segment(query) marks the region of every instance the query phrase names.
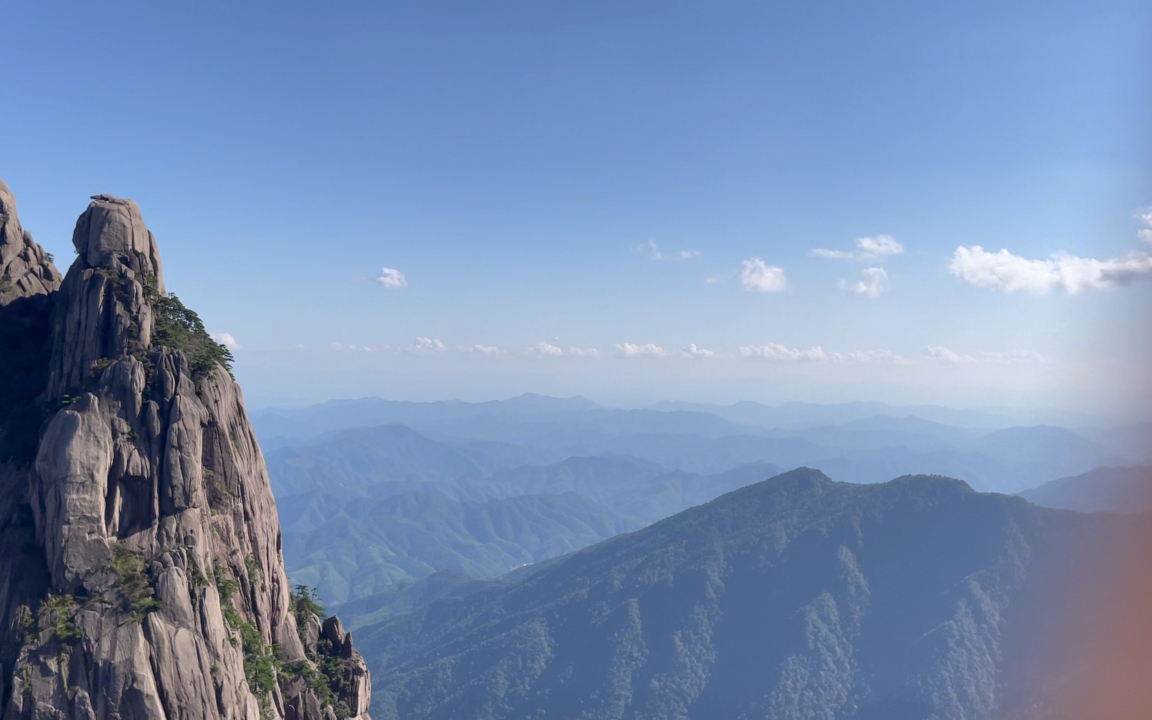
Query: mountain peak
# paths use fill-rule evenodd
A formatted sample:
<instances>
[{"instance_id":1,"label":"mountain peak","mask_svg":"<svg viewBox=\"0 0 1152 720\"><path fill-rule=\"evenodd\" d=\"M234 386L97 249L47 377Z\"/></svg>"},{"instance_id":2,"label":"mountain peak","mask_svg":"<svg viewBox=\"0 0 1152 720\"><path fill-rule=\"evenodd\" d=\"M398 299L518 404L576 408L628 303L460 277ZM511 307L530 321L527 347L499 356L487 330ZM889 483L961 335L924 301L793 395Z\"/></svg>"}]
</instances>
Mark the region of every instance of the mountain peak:
<instances>
[{"instance_id":1,"label":"mountain peak","mask_svg":"<svg viewBox=\"0 0 1152 720\"><path fill-rule=\"evenodd\" d=\"M73 243L84 268L113 270L130 269L135 276L155 278L157 292L164 294L165 290L159 252L153 234L147 229L138 206L133 200L103 194L94 196L86 211L78 218L73 235Z\"/></svg>"},{"instance_id":2,"label":"mountain peak","mask_svg":"<svg viewBox=\"0 0 1152 720\"><path fill-rule=\"evenodd\" d=\"M52 262L51 256L43 250L21 226L14 197L6 184L0 179L0 305L7 305L17 298L49 294L58 288L62 278Z\"/></svg>"},{"instance_id":3,"label":"mountain peak","mask_svg":"<svg viewBox=\"0 0 1152 720\"><path fill-rule=\"evenodd\" d=\"M6 343L0 357L0 537L0 657L0 698L4 717L118 717L211 720L331 720L365 714L371 693L366 666L337 621L322 622L310 594L292 595L284 571L278 518L264 462L223 348L210 339L195 313L164 292L159 251L134 201L96 195L77 222L73 238L78 256L59 287L20 285L23 295L0 308L0 338L33 338L12 352ZM15 221L14 206L3 188L5 266L30 268L31 239ZM18 316L8 311L34 300L40 310ZM22 255L7 250L19 238Z\"/></svg>"},{"instance_id":4,"label":"mountain peak","mask_svg":"<svg viewBox=\"0 0 1152 720\"><path fill-rule=\"evenodd\" d=\"M938 477L910 476L886 484L860 485L833 482L817 470L800 468L722 497L470 595L446 600L358 629L363 649L378 670L378 707L390 716L422 719L560 717L576 706L588 717L857 718L992 717L995 710L1031 706L1037 697L1033 685L1006 682L1007 657L1028 656L1027 633L1005 633L1003 623L1028 622L1033 588L1046 587L1051 556L1045 537L1051 523L1076 521L1071 516L1043 516L1021 500L972 492L961 483Z\"/></svg>"}]
</instances>

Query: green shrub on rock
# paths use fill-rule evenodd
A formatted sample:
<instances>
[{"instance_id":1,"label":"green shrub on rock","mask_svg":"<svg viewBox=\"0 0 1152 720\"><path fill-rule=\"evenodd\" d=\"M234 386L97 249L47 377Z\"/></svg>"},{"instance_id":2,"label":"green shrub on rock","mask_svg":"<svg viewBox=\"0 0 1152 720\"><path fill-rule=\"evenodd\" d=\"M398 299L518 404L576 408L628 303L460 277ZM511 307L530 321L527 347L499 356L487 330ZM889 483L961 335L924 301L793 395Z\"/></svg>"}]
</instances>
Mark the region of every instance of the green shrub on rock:
<instances>
[{"instance_id":1,"label":"green shrub on rock","mask_svg":"<svg viewBox=\"0 0 1152 720\"><path fill-rule=\"evenodd\" d=\"M158 291L156 278L148 275L143 282L146 298L153 311L153 323L152 344L176 349L183 352L191 367L193 377L198 383L219 364L232 376L232 363L234 359L228 348L212 339L198 315L182 303L174 293L163 295Z\"/></svg>"},{"instance_id":2,"label":"green shrub on rock","mask_svg":"<svg viewBox=\"0 0 1152 720\"><path fill-rule=\"evenodd\" d=\"M112 567L117 576L117 584L124 597L125 609L136 622L140 623L148 613L161 607L161 601L155 597L144 559L117 543L113 548L114 556Z\"/></svg>"}]
</instances>

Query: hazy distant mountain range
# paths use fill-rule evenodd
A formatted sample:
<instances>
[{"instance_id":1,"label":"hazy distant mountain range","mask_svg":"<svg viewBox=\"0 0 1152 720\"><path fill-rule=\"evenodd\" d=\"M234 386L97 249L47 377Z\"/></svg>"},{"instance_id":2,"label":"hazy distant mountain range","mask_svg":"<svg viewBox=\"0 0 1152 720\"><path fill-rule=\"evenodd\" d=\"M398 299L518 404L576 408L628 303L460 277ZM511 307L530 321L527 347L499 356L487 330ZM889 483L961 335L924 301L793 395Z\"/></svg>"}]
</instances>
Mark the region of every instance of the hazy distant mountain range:
<instances>
[{"instance_id":1,"label":"hazy distant mountain range","mask_svg":"<svg viewBox=\"0 0 1152 720\"><path fill-rule=\"evenodd\" d=\"M1040 711L1046 689L1028 672L1041 603L1062 601L1044 595L1058 568L1083 561L1065 543L1102 527L1076 514L1040 509L1019 498L976 493L956 480L918 476L870 486L832 483L818 471L801 469L729 494L639 531L576 553L514 581L490 584L462 597L448 598L359 629L356 637L375 674L373 717L384 719L572 717L605 718L982 718Z\"/></svg>"},{"instance_id":2,"label":"hazy distant mountain range","mask_svg":"<svg viewBox=\"0 0 1152 720\"><path fill-rule=\"evenodd\" d=\"M989 428L993 416L935 408L902 408L864 403L835 406L792 405L770 407L749 403L721 407L666 404L647 410L606 409L583 398L559 399L527 395L505 401L481 403L412 403L370 399L327 403L297 410L256 413L253 418L268 456L277 492L283 495L310 490L363 492L368 485L383 482L482 479L499 470L526 465L546 466L574 456L629 456L673 469L711 475L753 462L766 462L784 468L808 465L847 482L881 482L905 473L935 473L963 479L977 489L1013 492L1105 465L1128 465L1137 460L1065 428L1046 426ZM908 413L912 410L964 424L947 424ZM870 411L892 413L859 417Z\"/></svg>"},{"instance_id":3,"label":"hazy distant mountain range","mask_svg":"<svg viewBox=\"0 0 1152 720\"><path fill-rule=\"evenodd\" d=\"M443 570L479 578L495 577L521 566L568 553L624 532L641 528L642 524L575 493L544 495L521 495L504 500L460 501L432 492L408 492L379 499L343 498L315 493L291 496L279 504L285 556L293 558L291 573L294 581L318 587L322 597L335 604L381 591L398 581L424 577Z\"/></svg>"},{"instance_id":4,"label":"hazy distant mountain range","mask_svg":"<svg viewBox=\"0 0 1152 720\"><path fill-rule=\"evenodd\" d=\"M778 467L759 463L708 476L672 470L631 458L572 458L550 466L528 466L498 471L481 482L467 477L454 481L393 481L361 486L362 495L343 485L331 493L314 491L281 496L279 506L286 561L294 581L318 587L323 598L335 604L375 593L400 580L418 579L446 569L479 578L494 577L514 568L576 550L625 531L633 530L729 491L778 474Z\"/></svg>"},{"instance_id":5,"label":"hazy distant mountain range","mask_svg":"<svg viewBox=\"0 0 1152 720\"><path fill-rule=\"evenodd\" d=\"M328 602L341 603L384 591L393 582L418 580L443 570L474 578L492 578L525 563L534 563L643 526L794 467L810 466L844 482L875 483L908 474L939 474L964 480L977 489L1014 492L1111 463L1124 464L1100 444L1066 429L1048 426L989 428L994 415L929 407L899 408L872 403L822 406L798 404L770 407L747 402L724 407L666 403L646 410L610 410L581 397L563 399L526 395L504 401L416 403L372 399L332 402L298 410L257 413L252 417L264 445L273 488L281 505L286 564L293 579L317 586ZM514 515L523 528L493 537L461 523L470 515ZM412 525L418 514L426 524Z\"/></svg>"},{"instance_id":6,"label":"hazy distant mountain range","mask_svg":"<svg viewBox=\"0 0 1152 720\"><path fill-rule=\"evenodd\" d=\"M1141 513L1152 510L1152 467L1102 467L1077 476L1058 479L1018 494L1036 505L1087 512Z\"/></svg>"},{"instance_id":7,"label":"hazy distant mountain range","mask_svg":"<svg viewBox=\"0 0 1152 720\"><path fill-rule=\"evenodd\" d=\"M1043 693L1023 680L1003 685L1022 651L1018 633L1032 632L1024 609L1036 604L1055 545L1087 532L1076 514L1045 511L1017 498L972 491L1018 492L1037 504L1066 509L1136 511L1151 507L1147 468L1105 467L1139 463L1138 429L1080 432L1054 426L1004 427L993 414L860 403L838 406L736 404L723 407L667 403L640 411L604 408L584 399L528 396L490 403L409 403L367 399L255 415L280 513L286 567L293 581L309 584L353 627L376 681L375 718L503 718L568 716L575 706L588 718L727 717L839 718L988 717L991 708L1025 708Z\"/></svg>"}]
</instances>

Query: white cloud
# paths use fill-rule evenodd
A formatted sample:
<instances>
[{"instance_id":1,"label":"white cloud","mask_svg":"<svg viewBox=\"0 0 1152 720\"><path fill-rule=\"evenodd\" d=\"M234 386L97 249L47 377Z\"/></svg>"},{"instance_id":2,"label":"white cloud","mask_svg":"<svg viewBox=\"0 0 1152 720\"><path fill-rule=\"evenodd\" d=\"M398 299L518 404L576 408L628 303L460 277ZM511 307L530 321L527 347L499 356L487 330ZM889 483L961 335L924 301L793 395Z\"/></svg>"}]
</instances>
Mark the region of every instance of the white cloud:
<instances>
[{"instance_id":1,"label":"white cloud","mask_svg":"<svg viewBox=\"0 0 1152 720\"><path fill-rule=\"evenodd\" d=\"M864 296L874 299L879 297L888 288L888 276L885 270L879 267L865 268L862 272L866 280L853 283L841 281L840 285L841 289L847 292Z\"/></svg>"},{"instance_id":2,"label":"white cloud","mask_svg":"<svg viewBox=\"0 0 1152 720\"><path fill-rule=\"evenodd\" d=\"M808 253L812 256L830 259L856 259L856 254L849 251L832 250L817 248L819 249L813 249Z\"/></svg>"},{"instance_id":3,"label":"white cloud","mask_svg":"<svg viewBox=\"0 0 1152 720\"><path fill-rule=\"evenodd\" d=\"M890 363L900 365L910 364L910 361L899 355L887 350L869 350L867 351L855 351L847 353L830 353L829 358L835 362L866 363Z\"/></svg>"},{"instance_id":4,"label":"white cloud","mask_svg":"<svg viewBox=\"0 0 1152 720\"><path fill-rule=\"evenodd\" d=\"M668 260L682 261L701 255L701 252L696 250L684 250L668 254L661 251L654 240L648 240L648 241L634 248L635 252L647 254L651 259L659 261Z\"/></svg>"},{"instance_id":5,"label":"white cloud","mask_svg":"<svg viewBox=\"0 0 1152 720\"><path fill-rule=\"evenodd\" d=\"M405 275L397 269L384 267L380 275L374 280L387 289L396 289L408 287Z\"/></svg>"},{"instance_id":6,"label":"white cloud","mask_svg":"<svg viewBox=\"0 0 1152 720\"><path fill-rule=\"evenodd\" d=\"M694 343L680 351L680 355L684 357L710 359L719 357L718 353L702 348L697 347Z\"/></svg>"},{"instance_id":7,"label":"white cloud","mask_svg":"<svg viewBox=\"0 0 1152 720\"><path fill-rule=\"evenodd\" d=\"M781 344L772 343L767 345L741 347L738 354L740 358L774 361L801 362L873 363L908 364L908 360L887 350L878 350L856 351L846 353L826 352L819 345L808 349L790 348Z\"/></svg>"},{"instance_id":8,"label":"white cloud","mask_svg":"<svg viewBox=\"0 0 1152 720\"><path fill-rule=\"evenodd\" d=\"M740 280L745 290L757 292L783 292L788 289L788 285L784 270L779 267L766 265L759 257L743 261L743 269L740 274Z\"/></svg>"},{"instance_id":9,"label":"white cloud","mask_svg":"<svg viewBox=\"0 0 1152 720\"><path fill-rule=\"evenodd\" d=\"M555 357L563 355L563 350L561 347L542 341L528 349L528 354L544 357Z\"/></svg>"},{"instance_id":10,"label":"white cloud","mask_svg":"<svg viewBox=\"0 0 1152 720\"><path fill-rule=\"evenodd\" d=\"M626 358L647 357L661 358L666 356L667 352L659 346L654 344L640 344L625 343L616 345L617 350Z\"/></svg>"},{"instance_id":11,"label":"white cloud","mask_svg":"<svg viewBox=\"0 0 1152 720\"><path fill-rule=\"evenodd\" d=\"M743 358L758 359L778 361L820 361L828 359L828 356L821 347L817 346L805 350L790 348L780 344L773 343L768 345L758 346L747 346L739 348L739 356Z\"/></svg>"},{"instance_id":12,"label":"white cloud","mask_svg":"<svg viewBox=\"0 0 1152 720\"><path fill-rule=\"evenodd\" d=\"M1005 352L981 352L976 354L978 358L995 360L1000 362L1021 363L1034 362L1048 365L1050 361L1040 353L1032 351L1024 351L1016 350Z\"/></svg>"},{"instance_id":13,"label":"white cloud","mask_svg":"<svg viewBox=\"0 0 1152 720\"><path fill-rule=\"evenodd\" d=\"M215 333L210 335L215 341L231 350L240 350L243 348L230 333Z\"/></svg>"},{"instance_id":14,"label":"white cloud","mask_svg":"<svg viewBox=\"0 0 1152 720\"><path fill-rule=\"evenodd\" d=\"M585 358L595 358L599 357L600 353L596 348L583 348L575 346L570 346L566 350L557 345L542 341L531 347L526 350L526 354L538 357L558 357L565 356Z\"/></svg>"},{"instance_id":15,"label":"white cloud","mask_svg":"<svg viewBox=\"0 0 1152 720\"><path fill-rule=\"evenodd\" d=\"M880 235L875 237L865 237L856 239L856 245L862 255L874 257L879 257L903 254L904 250L902 245L890 236L884 235Z\"/></svg>"},{"instance_id":16,"label":"white cloud","mask_svg":"<svg viewBox=\"0 0 1152 720\"><path fill-rule=\"evenodd\" d=\"M1146 242L1152 243L1152 207L1142 209L1138 212L1137 217L1141 224L1140 228L1137 232L1139 238Z\"/></svg>"},{"instance_id":17,"label":"white cloud","mask_svg":"<svg viewBox=\"0 0 1152 720\"><path fill-rule=\"evenodd\" d=\"M929 345L923 350L922 354L929 359L942 361L957 364L975 362L976 358L971 355L962 355L946 347L934 345Z\"/></svg>"},{"instance_id":18,"label":"white cloud","mask_svg":"<svg viewBox=\"0 0 1152 720\"><path fill-rule=\"evenodd\" d=\"M503 353L498 347L492 346L488 346L481 344L475 344L470 346L461 346L457 348L459 352L469 353L473 353L485 355L498 355Z\"/></svg>"},{"instance_id":19,"label":"white cloud","mask_svg":"<svg viewBox=\"0 0 1152 720\"><path fill-rule=\"evenodd\" d=\"M809 253L814 256L831 259L863 260L874 260L885 257L903 254L904 250L903 246L889 235L877 235L879 236L857 238L855 242L856 251L845 251L822 249L814 249Z\"/></svg>"},{"instance_id":20,"label":"white cloud","mask_svg":"<svg viewBox=\"0 0 1152 720\"><path fill-rule=\"evenodd\" d=\"M594 348L582 348L573 346L568 348L567 353L569 355L577 357L587 357L594 358L599 357L600 354L598 350Z\"/></svg>"},{"instance_id":21,"label":"white cloud","mask_svg":"<svg viewBox=\"0 0 1152 720\"><path fill-rule=\"evenodd\" d=\"M410 349L415 351L428 352L443 352L447 350L447 346L438 339L423 337L417 337L414 345Z\"/></svg>"},{"instance_id":22,"label":"white cloud","mask_svg":"<svg viewBox=\"0 0 1152 720\"><path fill-rule=\"evenodd\" d=\"M379 349L367 346L357 346L353 344L336 342L332 342L330 346L333 350L341 352L363 352L370 353L375 352ZM303 347L302 345L298 345L298 349Z\"/></svg>"},{"instance_id":23,"label":"white cloud","mask_svg":"<svg viewBox=\"0 0 1152 720\"><path fill-rule=\"evenodd\" d=\"M962 354L945 347L937 345L928 345L922 352L922 356L927 359L957 364L963 364L983 362L1006 363L1031 363L1048 364L1049 362L1042 354L1032 351L1026 351L1016 350L1004 352L998 351L982 351L969 354Z\"/></svg>"},{"instance_id":24,"label":"white cloud","mask_svg":"<svg viewBox=\"0 0 1152 720\"><path fill-rule=\"evenodd\" d=\"M965 247L957 247L949 266L950 272L973 286L988 287L1008 293L1017 292L1044 294L1052 290L1062 290L1074 295L1086 289L1100 289L1124 285L1152 275L1152 256L1136 251L1123 258L1100 260L1058 254L1047 260L1031 260L1014 255L1005 249L995 253L986 252L981 246Z\"/></svg>"}]
</instances>

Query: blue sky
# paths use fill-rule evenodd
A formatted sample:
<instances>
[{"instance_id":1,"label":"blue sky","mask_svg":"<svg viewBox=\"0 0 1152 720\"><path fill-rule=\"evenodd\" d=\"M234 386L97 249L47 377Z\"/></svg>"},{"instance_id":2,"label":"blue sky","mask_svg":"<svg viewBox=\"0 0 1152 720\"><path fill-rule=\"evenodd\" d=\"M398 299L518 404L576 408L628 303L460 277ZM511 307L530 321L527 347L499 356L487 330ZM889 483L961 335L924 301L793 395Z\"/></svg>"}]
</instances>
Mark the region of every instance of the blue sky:
<instances>
[{"instance_id":1,"label":"blue sky","mask_svg":"<svg viewBox=\"0 0 1152 720\"><path fill-rule=\"evenodd\" d=\"M5 10L5 111L0 118L0 174L16 195L24 226L59 259L70 259L70 229L90 194L106 192L137 199L162 248L168 285L216 331L235 338L237 375L256 406L368 395L413 399L485 399L532 391L632 404L662 399L850 400L1131 410L1152 399L1145 369L1152 345L1144 326L1152 287L1141 209L1152 205L1152 6L1135 0L1095 2L531 3L23 3Z\"/></svg>"}]
</instances>

